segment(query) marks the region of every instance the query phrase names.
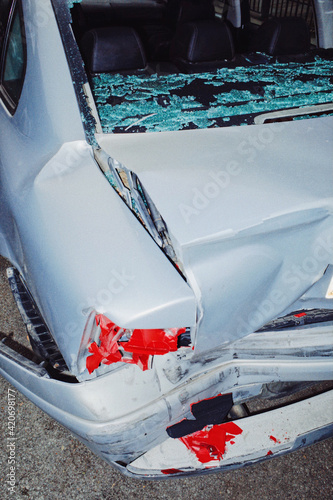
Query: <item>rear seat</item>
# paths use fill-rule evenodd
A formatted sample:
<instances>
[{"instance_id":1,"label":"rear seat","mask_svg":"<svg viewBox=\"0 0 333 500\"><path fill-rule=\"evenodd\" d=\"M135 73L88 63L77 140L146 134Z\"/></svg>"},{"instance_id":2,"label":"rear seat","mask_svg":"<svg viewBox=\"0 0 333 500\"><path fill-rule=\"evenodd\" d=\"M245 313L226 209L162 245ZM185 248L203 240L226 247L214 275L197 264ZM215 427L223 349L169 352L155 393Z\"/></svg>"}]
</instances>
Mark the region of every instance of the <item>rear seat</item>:
<instances>
[{"instance_id":1,"label":"rear seat","mask_svg":"<svg viewBox=\"0 0 333 500\"><path fill-rule=\"evenodd\" d=\"M112 23L110 19L111 11L110 7L97 8L90 13L95 15L91 19L80 5L76 5L77 9L73 9L77 37L81 51L88 73L135 72L145 70L149 73L169 74L179 71L191 72L196 71L209 71L226 65L226 61L233 60L235 49L229 27L224 23L216 19L213 0L170 0L167 5L167 11L158 25L152 17L148 25L142 25L139 18L129 11L130 19L122 25ZM106 26L103 26L103 19L102 12L104 15ZM96 22L98 21L98 26L90 26ZM117 22L117 17L112 21Z\"/></svg>"},{"instance_id":2,"label":"rear seat","mask_svg":"<svg viewBox=\"0 0 333 500\"><path fill-rule=\"evenodd\" d=\"M219 68L241 66L263 63L267 63L277 60L282 62L310 60L317 52L310 49L310 36L308 26L302 18L270 18L258 28L254 44L248 53L242 55L237 53L230 28L225 22L215 19L198 20L189 22L180 22L170 45L170 49L166 60L155 60L147 57L147 52L137 30L129 26L114 26L93 28L84 33L79 43L88 74L104 73L157 74L167 74L179 72L193 73L198 72L214 71ZM188 0L181 5L187 5L189 9L194 0ZM186 9L181 12L184 20ZM197 10L191 13L196 18Z\"/></svg>"}]
</instances>

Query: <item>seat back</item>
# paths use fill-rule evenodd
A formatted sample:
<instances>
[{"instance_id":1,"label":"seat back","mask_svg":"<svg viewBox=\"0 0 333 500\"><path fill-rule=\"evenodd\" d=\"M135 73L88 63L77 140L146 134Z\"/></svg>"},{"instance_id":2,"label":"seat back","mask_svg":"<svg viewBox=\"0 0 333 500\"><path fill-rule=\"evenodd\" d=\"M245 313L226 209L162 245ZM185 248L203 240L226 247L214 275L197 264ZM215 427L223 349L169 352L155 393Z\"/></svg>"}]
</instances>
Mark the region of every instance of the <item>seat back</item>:
<instances>
[{"instance_id":1,"label":"seat back","mask_svg":"<svg viewBox=\"0 0 333 500\"><path fill-rule=\"evenodd\" d=\"M310 36L309 29L305 20L299 17L285 17L283 18L272 18L263 23L257 31L256 35L255 50L274 56L301 54L309 52L310 46Z\"/></svg>"},{"instance_id":2,"label":"seat back","mask_svg":"<svg viewBox=\"0 0 333 500\"><path fill-rule=\"evenodd\" d=\"M99 28L90 30L84 34L80 42L80 48L87 70L91 73L103 73L125 71L133 71L145 69L147 63L144 49L140 39L135 29L130 27L111 26L113 27Z\"/></svg>"},{"instance_id":3,"label":"seat back","mask_svg":"<svg viewBox=\"0 0 333 500\"><path fill-rule=\"evenodd\" d=\"M215 20L206 20L182 24L179 26L171 46L170 55L171 61L178 66L180 70L188 72L195 71L206 71L213 70L224 65L226 61L230 61L234 57L235 53L233 40L229 28L225 23Z\"/></svg>"}]
</instances>

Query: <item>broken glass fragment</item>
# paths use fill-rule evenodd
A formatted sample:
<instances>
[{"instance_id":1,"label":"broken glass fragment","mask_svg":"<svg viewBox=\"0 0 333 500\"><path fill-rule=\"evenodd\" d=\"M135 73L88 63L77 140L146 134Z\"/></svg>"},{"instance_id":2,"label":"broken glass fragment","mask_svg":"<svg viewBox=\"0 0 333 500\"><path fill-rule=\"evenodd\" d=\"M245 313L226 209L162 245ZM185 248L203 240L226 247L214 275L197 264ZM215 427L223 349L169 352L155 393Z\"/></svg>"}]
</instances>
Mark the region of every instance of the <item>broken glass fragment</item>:
<instances>
[{"instance_id":1,"label":"broken glass fragment","mask_svg":"<svg viewBox=\"0 0 333 500\"><path fill-rule=\"evenodd\" d=\"M253 66L220 69L214 72L192 74L144 75L99 74L93 77L93 86L96 103L104 133L156 132L250 124L254 123L254 116L267 112L329 103L333 102L333 62L316 56L315 61L299 63L279 63L261 64Z\"/></svg>"}]
</instances>

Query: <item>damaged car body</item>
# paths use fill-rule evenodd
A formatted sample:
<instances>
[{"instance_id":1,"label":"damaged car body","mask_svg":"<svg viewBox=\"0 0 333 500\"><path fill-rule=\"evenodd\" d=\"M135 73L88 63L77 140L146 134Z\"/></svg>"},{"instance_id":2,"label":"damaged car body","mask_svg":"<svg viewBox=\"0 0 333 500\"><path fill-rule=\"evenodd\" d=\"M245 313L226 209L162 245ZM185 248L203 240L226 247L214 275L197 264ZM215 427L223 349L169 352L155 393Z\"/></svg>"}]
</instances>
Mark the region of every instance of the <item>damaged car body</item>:
<instances>
[{"instance_id":1,"label":"damaged car body","mask_svg":"<svg viewBox=\"0 0 333 500\"><path fill-rule=\"evenodd\" d=\"M104 1L16 0L0 3L1 74L0 79L0 253L12 263L6 274L28 332L33 360L17 352L5 337L0 344L0 374L96 453L123 473L133 477L153 479L231 469L287 453L332 435L332 386L310 397L302 397L303 388L332 380L333 302L333 198L332 143L333 116L333 17L331 0L309 2L309 15L296 7L281 14L280 1L272 0L270 12L257 13L251 1L147 0L140 2L121 0ZM277 403L264 411L251 410L255 402L273 400ZM283 406L281 398L294 394L294 399Z\"/></svg>"}]
</instances>

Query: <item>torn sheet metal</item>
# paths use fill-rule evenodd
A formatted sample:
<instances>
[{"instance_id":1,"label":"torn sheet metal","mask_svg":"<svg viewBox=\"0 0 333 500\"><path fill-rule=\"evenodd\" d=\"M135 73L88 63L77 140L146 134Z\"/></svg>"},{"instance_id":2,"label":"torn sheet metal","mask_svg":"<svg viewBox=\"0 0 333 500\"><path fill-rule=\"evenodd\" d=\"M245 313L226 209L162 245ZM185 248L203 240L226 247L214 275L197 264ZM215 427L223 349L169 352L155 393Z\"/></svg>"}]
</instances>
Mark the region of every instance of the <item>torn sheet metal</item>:
<instances>
[{"instance_id":1,"label":"torn sheet metal","mask_svg":"<svg viewBox=\"0 0 333 500\"><path fill-rule=\"evenodd\" d=\"M181 264L177 258L169 236L167 227L161 215L135 173L130 171L124 166L109 156L101 149L96 149L94 152L95 158L104 174L111 185L150 234L158 245L179 271L181 271Z\"/></svg>"},{"instance_id":2,"label":"torn sheet metal","mask_svg":"<svg viewBox=\"0 0 333 500\"><path fill-rule=\"evenodd\" d=\"M223 68L211 73L156 75L136 75L102 74L93 76L93 90L104 133L158 132L252 124L255 117L263 113L290 108L306 107L333 102L333 61L316 56L314 62L296 63L275 63L233 68ZM333 114L331 109L325 114Z\"/></svg>"}]
</instances>

